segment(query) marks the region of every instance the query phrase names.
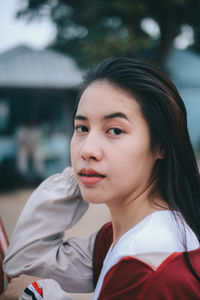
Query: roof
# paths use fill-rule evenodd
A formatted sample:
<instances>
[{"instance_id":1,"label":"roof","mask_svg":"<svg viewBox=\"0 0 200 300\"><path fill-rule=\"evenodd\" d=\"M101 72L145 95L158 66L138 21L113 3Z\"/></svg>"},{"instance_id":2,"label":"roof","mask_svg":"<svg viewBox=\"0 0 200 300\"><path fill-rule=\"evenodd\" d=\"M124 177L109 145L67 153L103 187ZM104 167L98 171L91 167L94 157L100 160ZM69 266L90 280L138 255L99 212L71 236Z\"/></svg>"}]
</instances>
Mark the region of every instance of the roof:
<instances>
[{"instance_id":1,"label":"roof","mask_svg":"<svg viewBox=\"0 0 200 300\"><path fill-rule=\"evenodd\" d=\"M0 87L21 88L68 88L77 86L81 81L82 76L83 72L79 69L73 59L63 55L54 50L47 49L39 50L32 49L26 46L19 46L1 54L0 55Z\"/></svg>"}]
</instances>

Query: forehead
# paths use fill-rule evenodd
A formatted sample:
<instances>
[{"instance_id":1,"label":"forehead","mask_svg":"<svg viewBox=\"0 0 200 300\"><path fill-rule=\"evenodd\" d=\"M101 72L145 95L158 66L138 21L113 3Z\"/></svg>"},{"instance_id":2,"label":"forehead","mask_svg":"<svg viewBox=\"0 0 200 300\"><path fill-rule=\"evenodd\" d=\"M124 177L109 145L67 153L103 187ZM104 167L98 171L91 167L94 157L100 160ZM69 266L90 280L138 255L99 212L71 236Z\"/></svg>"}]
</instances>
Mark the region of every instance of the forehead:
<instances>
[{"instance_id":1,"label":"forehead","mask_svg":"<svg viewBox=\"0 0 200 300\"><path fill-rule=\"evenodd\" d=\"M115 112L122 112L126 114L131 115L136 113L141 115L140 107L134 97L127 92L120 88L110 83L103 81L103 82L99 81L93 83L88 86L81 96L77 111L77 114L97 115L104 115Z\"/></svg>"}]
</instances>

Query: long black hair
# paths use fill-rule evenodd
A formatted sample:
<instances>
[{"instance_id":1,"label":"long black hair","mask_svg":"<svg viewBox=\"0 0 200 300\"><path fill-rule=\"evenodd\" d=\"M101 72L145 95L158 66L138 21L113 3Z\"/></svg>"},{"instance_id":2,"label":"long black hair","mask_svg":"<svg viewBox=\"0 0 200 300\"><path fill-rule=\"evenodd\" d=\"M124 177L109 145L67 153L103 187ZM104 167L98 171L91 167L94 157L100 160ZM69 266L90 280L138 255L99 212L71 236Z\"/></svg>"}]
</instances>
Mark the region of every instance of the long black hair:
<instances>
[{"instance_id":1,"label":"long black hair","mask_svg":"<svg viewBox=\"0 0 200 300\"><path fill-rule=\"evenodd\" d=\"M194 232L200 242L200 176L195 156L190 139L187 127L187 118L185 106L174 84L162 73L156 68L150 65L130 58L120 57L112 57L101 62L94 68L88 71L85 76L80 91L79 97L86 88L92 83L96 81L106 81L122 89L132 95L140 106L142 113L150 128L151 146L152 152L159 145L163 150L165 154L165 159L157 160L156 171L157 182L156 189L158 189L172 211L179 211L182 215L187 223Z\"/></svg>"}]
</instances>

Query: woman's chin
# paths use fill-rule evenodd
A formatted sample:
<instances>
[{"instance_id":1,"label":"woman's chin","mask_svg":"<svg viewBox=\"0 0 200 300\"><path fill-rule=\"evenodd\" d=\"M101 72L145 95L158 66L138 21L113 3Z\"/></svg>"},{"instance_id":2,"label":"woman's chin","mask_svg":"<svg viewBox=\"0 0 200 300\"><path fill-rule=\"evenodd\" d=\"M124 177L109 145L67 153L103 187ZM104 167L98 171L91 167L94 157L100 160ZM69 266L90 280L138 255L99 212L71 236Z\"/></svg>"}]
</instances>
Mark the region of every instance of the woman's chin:
<instances>
[{"instance_id":1,"label":"woman's chin","mask_svg":"<svg viewBox=\"0 0 200 300\"><path fill-rule=\"evenodd\" d=\"M81 189L81 192L83 199L89 203L93 204L97 204L104 203L106 202L103 196L102 198L102 195L98 195L98 193L96 193L93 191L85 191L85 189Z\"/></svg>"}]
</instances>

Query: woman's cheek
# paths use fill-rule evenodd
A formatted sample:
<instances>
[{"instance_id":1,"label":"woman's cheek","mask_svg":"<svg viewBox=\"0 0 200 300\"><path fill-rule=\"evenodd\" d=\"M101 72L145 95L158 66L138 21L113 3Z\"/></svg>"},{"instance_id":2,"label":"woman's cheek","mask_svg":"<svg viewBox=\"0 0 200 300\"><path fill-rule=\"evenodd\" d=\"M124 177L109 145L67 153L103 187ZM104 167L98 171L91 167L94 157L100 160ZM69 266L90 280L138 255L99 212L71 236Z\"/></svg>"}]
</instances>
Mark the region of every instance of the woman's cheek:
<instances>
[{"instance_id":1,"label":"woman's cheek","mask_svg":"<svg viewBox=\"0 0 200 300\"><path fill-rule=\"evenodd\" d=\"M75 153L75 148L76 150L75 144L76 144L74 136L73 136L71 140L70 147L70 153L72 165L73 166L74 159Z\"/></svg>"}]
</instances>

